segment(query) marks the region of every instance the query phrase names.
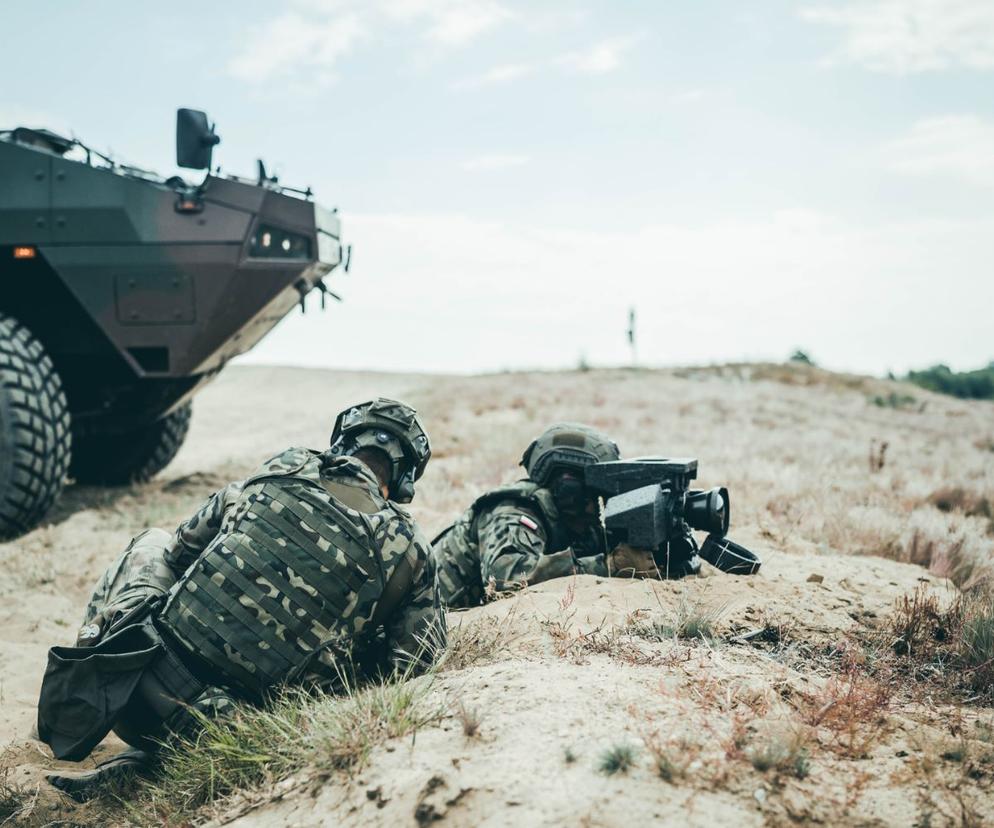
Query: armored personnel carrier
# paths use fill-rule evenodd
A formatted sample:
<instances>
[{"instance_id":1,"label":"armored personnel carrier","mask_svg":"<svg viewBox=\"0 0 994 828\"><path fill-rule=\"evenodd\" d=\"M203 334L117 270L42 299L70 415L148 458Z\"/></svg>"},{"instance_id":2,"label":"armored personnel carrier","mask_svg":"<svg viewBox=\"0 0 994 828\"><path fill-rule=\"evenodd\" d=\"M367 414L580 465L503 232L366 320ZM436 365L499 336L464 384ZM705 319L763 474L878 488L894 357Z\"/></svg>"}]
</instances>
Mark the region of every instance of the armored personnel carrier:
<instances>
[{"instance_id":1,"label":"armored personnel carrier","mask_svg":"<svg viewBox=\"0 0 994 828\"><path fill-rule=\"evenodd\" d=\"M77 141L43 129L16 128L0 134L0 537L15 537L41 521L69 477L81 483L111 485L147 480L172 461L187 433L193 395L233 357L250 349L314 288L327 292L322 280L342 261L339 219L312 201L310 191L285 187L267 175L261 161L256 181L211 172L212 149L220 140L203 112L181 108L177 116L177 164L208 173L198 184L120 164Z\"/></svg>"}]
</instances>

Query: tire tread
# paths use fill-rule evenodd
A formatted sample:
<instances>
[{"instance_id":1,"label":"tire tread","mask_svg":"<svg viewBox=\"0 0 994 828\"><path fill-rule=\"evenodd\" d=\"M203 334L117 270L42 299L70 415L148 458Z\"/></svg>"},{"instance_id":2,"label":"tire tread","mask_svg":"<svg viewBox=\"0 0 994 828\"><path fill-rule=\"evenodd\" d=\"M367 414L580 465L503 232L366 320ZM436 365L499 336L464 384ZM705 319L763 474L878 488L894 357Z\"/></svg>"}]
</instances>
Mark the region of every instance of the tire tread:
<instances>
[{"instance_id":1,"label":"tire tread","mask_svg":"<svg viewBox=\"0 0 994 828\"><path fill-rule=\"evenodd\" d=\"M0 403L7 413L0 423L2 443L9 455L6 461L7 477L0 480L0 538L11 538L28 531L44 517L63 487L70 462L71 450L71 432L68 405L61 380L43 346L26 327L11 317L0 312Z\"/></svg>"}]
</instances>

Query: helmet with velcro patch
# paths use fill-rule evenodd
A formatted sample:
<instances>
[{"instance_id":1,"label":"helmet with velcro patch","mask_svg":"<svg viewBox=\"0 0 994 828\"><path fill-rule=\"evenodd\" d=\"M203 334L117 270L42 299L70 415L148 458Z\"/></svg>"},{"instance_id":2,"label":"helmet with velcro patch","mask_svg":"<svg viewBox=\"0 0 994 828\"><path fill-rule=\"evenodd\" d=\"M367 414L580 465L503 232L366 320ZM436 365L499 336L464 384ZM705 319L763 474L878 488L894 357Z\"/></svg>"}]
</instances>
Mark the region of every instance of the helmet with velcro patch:
<instances>
[{"instance_id":1,"label":"helmet with velcro patch","mask_svg":"<svg viewBox=\"0 0 994 828\"><path fill-rule=\"evenodd\" d=\"M620 453L617 445L611 438L594 428L583 424L565 422L552 425L530 444L523 454L520 464L526 469L529 479L542 486L548 486L555 472L562 470L582 472L583 466L620 459Z\"/></svg>"},{"instance_id":2,"label":"helmet with velcro patch","mask_svg":"<svg viewBox=\"0 0 994 828\"><path fill-rule=\"evenodd\" d=\"M338 455L351 455L362 449L377 449L389 459L391 475L388 485L390 499L400 503L409 503L414 495L414 482L422 476L431 454L430 442L414 408L402 402L382 397L351 407L338 415L331 438L331 453Z\"/></svg>"}]
</instances>

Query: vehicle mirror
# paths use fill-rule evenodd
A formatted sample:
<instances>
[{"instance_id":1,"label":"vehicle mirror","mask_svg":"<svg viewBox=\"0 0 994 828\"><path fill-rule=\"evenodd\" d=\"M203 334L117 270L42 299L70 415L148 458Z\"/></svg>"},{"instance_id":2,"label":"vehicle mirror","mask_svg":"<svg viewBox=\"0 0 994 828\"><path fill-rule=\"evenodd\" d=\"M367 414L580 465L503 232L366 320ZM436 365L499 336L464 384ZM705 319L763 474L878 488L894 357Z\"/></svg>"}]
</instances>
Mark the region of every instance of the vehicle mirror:
<instances>
[{"instance_id":1,"label":"vehicle mirror","mask_svg":"<svg viewBox=\"0 0 994 828\"><path fill-rule=\"evenodd\" d=\"M176 141L177 166L193 169L210 169L213 147L220 142L220 137L215 134L213 125L209 124L207 116L203 111L182 108L177 110Z\"/></svg>"}]
</instances>

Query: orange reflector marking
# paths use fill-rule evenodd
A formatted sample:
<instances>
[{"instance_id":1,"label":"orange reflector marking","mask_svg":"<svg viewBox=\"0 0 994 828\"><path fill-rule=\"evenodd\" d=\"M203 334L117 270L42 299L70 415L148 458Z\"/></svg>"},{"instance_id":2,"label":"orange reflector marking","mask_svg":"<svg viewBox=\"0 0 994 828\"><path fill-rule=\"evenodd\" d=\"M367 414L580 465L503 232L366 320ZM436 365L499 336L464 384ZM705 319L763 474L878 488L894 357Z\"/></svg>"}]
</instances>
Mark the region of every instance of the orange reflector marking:
<instances>
[{"instance_id":1,"label":"orange reflector marking","mask_svg":"<svg viewBox=\"0 0 994 828\"><path fill-rule=\"evenodd\" d=\"M13 251L13 255L15 259L32 259L36 257L36 248L32 246L16 246Z\"/></svg>"}]
</instances>

